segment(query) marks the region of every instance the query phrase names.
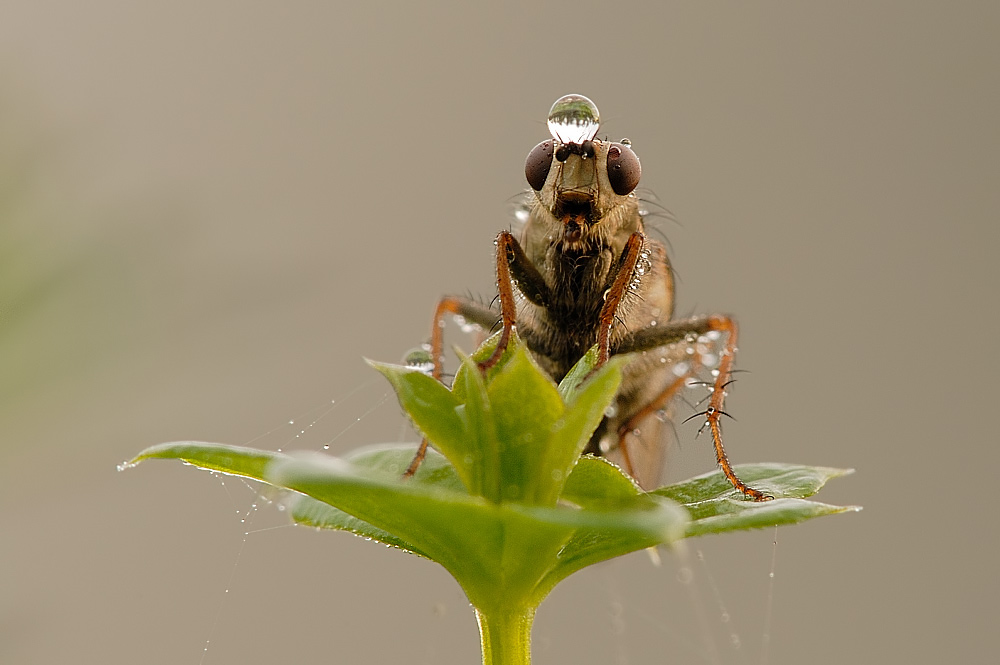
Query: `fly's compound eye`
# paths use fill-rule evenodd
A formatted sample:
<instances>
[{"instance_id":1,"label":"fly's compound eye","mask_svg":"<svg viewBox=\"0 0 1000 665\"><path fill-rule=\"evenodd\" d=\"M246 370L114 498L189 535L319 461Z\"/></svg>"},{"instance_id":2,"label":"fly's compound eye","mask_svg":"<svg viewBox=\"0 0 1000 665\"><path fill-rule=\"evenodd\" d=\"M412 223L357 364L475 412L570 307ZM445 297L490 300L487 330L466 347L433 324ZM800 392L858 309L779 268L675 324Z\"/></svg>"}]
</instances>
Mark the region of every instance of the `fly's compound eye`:
<instances>
[{"instance_id":1,"label":"fly's compound eye","mask_svg":"<svg viewBox=\"0 0 1000 665\"><path fill-rule=\"evenodd\" d=\"M525 174L529 185L536 191L540 191L544 185L551 166L554 147L552 140L547 140L538 144L530 151L525 163Z\"/></svg>"},{"instance_id":2,"label":"fly's compound eye","mask_svg":"<svg viewBox=\"0 0 1000 665\"><path fill-rule=\"evenodd\" d=\"M613 143L608 147L607 160L607 176L613 190L617 195L624 196L633 191L639 182L641 174L641 166L637 156L628 145L621 143Z\"/></svg>"}]
</instances>

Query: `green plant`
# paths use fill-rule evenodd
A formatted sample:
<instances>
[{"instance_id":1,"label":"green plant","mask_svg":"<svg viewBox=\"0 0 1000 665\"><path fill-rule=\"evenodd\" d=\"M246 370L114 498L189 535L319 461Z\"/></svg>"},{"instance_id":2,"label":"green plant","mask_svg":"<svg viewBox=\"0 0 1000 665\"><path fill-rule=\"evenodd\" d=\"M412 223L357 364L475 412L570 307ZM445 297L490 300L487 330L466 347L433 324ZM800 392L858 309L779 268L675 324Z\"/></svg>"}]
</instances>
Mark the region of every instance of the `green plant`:
<instances>
[{"instance_id":1,"label":"green plant","mask_svg":"<svg viewBox=\"0 0 1000 665\"><path fill-rule=\"evenodd\" d=\"M529 664L531 624L537 607L558 582L590 564L690 536L791 523L850 509L804 500L845 470L778 464L740 466L739 475L776 498L760 504L744 500L718 471L650 492L642 492L628 476L605 460L580 454L619 387L623 358L616 357L595 371L596 350L585 356L557 387L545 376L515 337L500 362L483 374L474 361L487 357L495 344L488 341L473 357L464 359L451 390L413 368L372 363L392 384L406 413L436 447L410 481L401 478L414 453L414 446L364 448L343 459L317 454L286 454L218 444L187 442L162 444L141 452L128 466L150 458L179 459L199 467L256 479L296 493L290 513L296 523L351 532L432 559L446 568L460 584L476 610L481 632L484 664Z\"/></svg>"}]
</instances>

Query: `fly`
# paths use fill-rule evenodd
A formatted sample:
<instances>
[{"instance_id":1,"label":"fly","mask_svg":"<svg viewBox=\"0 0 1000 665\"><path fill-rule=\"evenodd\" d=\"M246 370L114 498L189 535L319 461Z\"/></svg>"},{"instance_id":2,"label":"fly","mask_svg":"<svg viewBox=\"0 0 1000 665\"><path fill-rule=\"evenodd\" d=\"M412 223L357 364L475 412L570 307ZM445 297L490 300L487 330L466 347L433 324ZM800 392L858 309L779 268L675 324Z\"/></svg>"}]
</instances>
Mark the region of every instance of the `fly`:
<instances>
[{"instance_id":1,"label":"fly","mask_svg":"<svg viewBox=\"0 0 1000 665\"><path fill-rule=\"evenodd\" d=\"M755 502L772 498L746 484L734 472L723 445L721 419L736 350L738 327L732 316L715 314L673 320L674 280L664 244L646 236L636 188L641 174L640 162L627 139L611 142L595 138L599 127L599 112L593 102L582 95L567 95L554 102L547 119L552 138L538 144L528 153L524 171L530 188L527 220L517 237L510 231L501 231L496 238L496 269L502 328L496 350L479 367L486 370L499 360L515 327L534 357L556 382L594 345L598 345L598 365L614 354L631 353L618 394L584 451L611 457L647 491L657 486L663 467L662 421L673 398L694 381L699 369L714 368L705 410L693 417L704 417L702 429L710 432L718 465L733 487ZM436 307L431 343L432 375L440 380L443 342L441 325L447 316L459 316L488 330L496 324L496 313L488 307L465 297L445 296ZM405 475L413 475L426 453L426 438Z\"/></svg>"}]
</instances>

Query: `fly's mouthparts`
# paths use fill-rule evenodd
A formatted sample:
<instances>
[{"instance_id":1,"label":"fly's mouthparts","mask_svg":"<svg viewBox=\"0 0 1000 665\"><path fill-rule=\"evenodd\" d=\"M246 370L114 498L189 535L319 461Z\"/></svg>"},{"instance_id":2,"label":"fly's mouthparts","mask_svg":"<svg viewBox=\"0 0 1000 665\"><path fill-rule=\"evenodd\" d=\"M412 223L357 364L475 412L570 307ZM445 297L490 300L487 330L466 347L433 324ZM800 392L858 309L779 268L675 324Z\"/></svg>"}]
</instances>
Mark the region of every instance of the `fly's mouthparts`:
<instances>
[{"instance_id":1,"label":"fly's mouthparts","mask_svg":"<svg viewBox=\"0 0 1000 665\"><path fill-rule=\"evenodd\" d=\"M553 212L554 216L568 226L593 225L596 221L594 212L593 199L590 195L574 192L567 192L559 196L556 200Z\"/></svg>"}]
</instances>

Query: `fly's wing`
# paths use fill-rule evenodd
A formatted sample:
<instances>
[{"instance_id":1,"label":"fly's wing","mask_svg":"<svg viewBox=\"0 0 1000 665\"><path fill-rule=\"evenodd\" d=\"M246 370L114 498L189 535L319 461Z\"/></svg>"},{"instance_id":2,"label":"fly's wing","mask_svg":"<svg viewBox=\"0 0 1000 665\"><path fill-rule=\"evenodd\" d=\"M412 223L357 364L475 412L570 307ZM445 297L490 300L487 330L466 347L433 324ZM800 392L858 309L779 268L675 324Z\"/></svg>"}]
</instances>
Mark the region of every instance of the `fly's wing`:
<instances>
[{"instance_id":1,"label":"fly's wing","mask_svg":"<svg viewBox=\"0 0 1000 665\"><path fill-rule=\"evenodd\" d=\"M685 343L678 343L635 354L635 359L626 366L615 412L606 419L600 449L607 458L632 474L642 489L650 490L658 488L663 476L668 453L678 441L673 422L676 405L684 391L683 382L698 368ZM624 431L624 436L620 438L618 431Z\"/></svg>"},{"instance_id":2,"label":"fly's wing","mask_svg":"<svg viewBox=\"0 0 1000 665\"><path fill-rule=\"evenodd\" d=\"M677 442L672 424L669 420L669 413L673 408L668 408L644 418L633 431L626 434L622 444L625 446L630 464L627 464L616 434L606 455L608 459L626 471L631 466L633 477L643 490L650 491L659 487L664 471L667 452Z\"/></svg>"}]
</instances>

